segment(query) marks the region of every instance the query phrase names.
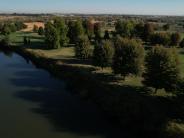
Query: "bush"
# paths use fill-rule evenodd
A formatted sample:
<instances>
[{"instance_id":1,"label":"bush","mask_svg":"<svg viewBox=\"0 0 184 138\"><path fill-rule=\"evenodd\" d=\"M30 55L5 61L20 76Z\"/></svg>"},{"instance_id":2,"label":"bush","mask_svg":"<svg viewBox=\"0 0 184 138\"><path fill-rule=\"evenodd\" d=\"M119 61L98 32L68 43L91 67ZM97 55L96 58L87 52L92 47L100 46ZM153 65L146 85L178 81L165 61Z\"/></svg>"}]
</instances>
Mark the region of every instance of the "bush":
<instances>
[{"instance_id":1,"label":"bush","mask_svg":"<svg viewBox=\"0 0 184 138\"><path fill-rule=\"evenodd\" d=\"M89 40L87 36L81 36L80 35L79 40L75 48L75 54L77 58L82 59L88 59L91 55L90 44Z\"/></svg>"},{"instance_id":2,"label":"bush","mask_svg":"<svg viewBox=\"0 0 184 138\"><path fill-rule=\"evenodd\" d=\"M115 47L115 52L113 60L113 65L112 67L115 74L120 74L125 77L130 74L137 75L141 75L143 69L144 57L144 50L143 46L142 46L140 41L133 39L129 39L119 38L116 40Z\"/></svg>"},{"instance_id":3,"label":"bush","mask_svg":"<svg viewBox=\"0 0 184 138\"><path fill-rule=\"evenodd\" d=\"M93 53L93 63L95 66L99 66L103 68L106 67L111 66L112 62L112 60L114 52L113 44L109 41L105 41L101 44L96 45Z\"/></svg>"}]
</instances>

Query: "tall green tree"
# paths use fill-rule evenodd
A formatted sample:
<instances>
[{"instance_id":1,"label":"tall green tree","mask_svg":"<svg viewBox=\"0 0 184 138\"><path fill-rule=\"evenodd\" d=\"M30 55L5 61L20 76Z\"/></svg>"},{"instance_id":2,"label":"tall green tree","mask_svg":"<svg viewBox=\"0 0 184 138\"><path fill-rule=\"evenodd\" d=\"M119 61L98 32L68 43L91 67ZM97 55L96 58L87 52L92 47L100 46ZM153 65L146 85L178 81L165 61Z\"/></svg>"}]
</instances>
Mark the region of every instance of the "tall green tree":
<instances>
[{"instance_id":1,"label":"tall green tree","mask_svg":"<svg viewBox=\"0 0 184 138\"><path fill-rule=\"evenodd\" d=\"M143 39L146 41L149 41L151 36L154 32L154 25L151 23L146 23L144 26L144 32L143 37L144 35Z\"/></svg>"},{"instance_id":2,"label":"tall green tree","mask_svg":"<svg viewBox=\"0 0 184 138\"><path fill-rule=\"evenodd\" d=\"M47 22L45 26L45 41L49 49L55 49L60 48L60 37L59 33L52 23L51 22Z\"/></svg>"},{"instance_id":3,"label":"tall green tree","mask_svg":"<svg viewBox=\"0 0 184 138\"><path fill-rule=\"evenodd\" d=\"M91 18L89 19L87 19L83 21L83 25L86 33L87 34L89 39L91 40L93 38L94 34L94 26L93 19Z\"/></svg>"},{"instance_id":4,"label":"tall green tree","mask_svg":"<svg viewBox=\"0 0 184 138\"><path fill-rule=\"evenodd\" d=\"M94 28L95 41L97 42L101 42L102 38L102 28L101 23L95 23Z\"/></svg>"},{"instance_id":5,"label":"tall green tree","mask_svg":"<svg viewBox=\"0 0 184 138\"><path fill-rule=\"evenodd\" d=\"M131 21L126 21L118 20L115 26L115 27L117 34L121 35L123 37L132 37L134 32L134 23Z\"/></svg>"},{"instance_id":6,"label":"tall green tree","mask_svg":"<svg viewBox=\"0 0 184 138\"><path fill-rule=\"evenodd\" d=\"M89 36L84 35L82 36L80 36L76 46L75 47L75 56L80 59L88 59L91 55L90 43L88 37Z\"/></svg>"},{"instance_id":7,"label":"tall green tree","mask_svg":"<svg viewBox=\"0 0 184 138\"><path fill-rule=\"evenodd\" d=\"M60 45L61 47L64 46L68 45L69 39L67 36L68 32L68 26L66 25L64 20L58 17L54 19L54 25L58 32L60 37Z\"/></svg>"},{"instance_id":8,"label":"tall green tree","mask_svg":"<svg viewBox=\"0 0 184 138\"><path fill-rule=\"evenodd\" d=\"M180 33L174 33L172 34L171 35L171 44L169 45L174 46L178 46L181 40L181 36Z\"/></svg>"},{"instance_id":9,"label":"tall green tree","mask_svg":"<svg viewBox=\"0 0 184 138\"><path fill-rule=\"evenodd\" d=\"M179 78L179 74L178 59L176 51L172 49L168 49L163 47L164 46L157 46L148 52L145 61L145 71L143 74L143 79L144 77L143 84L146 85L146 86L155 88L155 92L157 92L158 89L163 89L163 88L167 91L172 91L176 89Z\"/></svg>"},{"instance_id":10,"label":"tall green tree","mask_svg":"<svg viewBox=\"0 0 184 138\"><path fill-rule=\"evenodd\" d=\"M136 24L134 30L134 36L141 38L145 37L144 36L144 23L142 22L140 22Z\"/></svg>"},{"instance_id":11,"label":"tall green tree","mask_svg":"<svg viewBox=\"0 0 184 138\"><path fill-rule=\"evenodd\" d=\"M170 29L170 24L165 24L164 26L163 24L163 28L166 32L167 31Z\"/></svg>"},{"instance_id":12,"label":"tall green tree","mask_svg":"<svg viewBox=\"0 0 184 138\"><path fill-rule=\"evenodd\" d=\"M184 48L184 38L180 43L180 47L183 48Z\"/></svg>"},{"instance_id":13,"label":"tall green tree","mask_svg":"<svg viewBox=\"0 0 184 138\"><path fill-rule=\"evenodd\" d=\"M108 40L104 41L103 43L96 45L94 50L93 53L93 64L96 66L98 66L102 68L111 66L112 62L112 60L114 52L114 48L112 42L111 42Z\"/></svg>"},{"instance_id":14,"label":"tall green tree","mask_svg":"<svg viewBox=\"0 0 184 138\"><path fill-rule=\"evenodd\" d=\"M133 39L122 38L118 38L115 43L115 52L113 60L113 64L112 68L115 74L121 74L124 78L130 74L135 75L141 75L143 69L144 57L144 50L143 46L142 46L140 41Z\"/></svg>"},{"instance_id":15,"label":"tall green tree","mask_svg":"<svg viewBox=\"0 0 184 138\"><path fill-rule=\"evenodd\" d=\"M105 30L104 38L105 40L109 40L110 39L110 35L108 30Z\"/></svg>"},{"instance_id":16,"label":"tall green tree","mask_svg":"<svg viewBox=\"0 0 184 138\"><path fill-rule=\"evenodd\" d=\"M69 26L69 30L68 35L70 39L70 43L77 44L77 43L80 38L80 36L83 36L85 32L84 28L83 27L82 21L79 19L76 21L70 21L68 25Z\"/></svg>"}]
</instances>

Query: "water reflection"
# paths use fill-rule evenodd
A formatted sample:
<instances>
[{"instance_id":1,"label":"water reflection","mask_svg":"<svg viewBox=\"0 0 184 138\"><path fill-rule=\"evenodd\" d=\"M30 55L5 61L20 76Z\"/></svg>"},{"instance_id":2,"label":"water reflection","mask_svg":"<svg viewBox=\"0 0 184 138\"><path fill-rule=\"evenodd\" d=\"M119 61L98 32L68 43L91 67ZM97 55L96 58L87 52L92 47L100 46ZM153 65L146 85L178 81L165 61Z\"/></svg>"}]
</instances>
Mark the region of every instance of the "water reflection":
<instances>
[{"instance_id":1,"label":"water reflection","mask_svg":"<svg viewBox=\"0 0 184 138\"><path fill-rule=\"evenodd\" d=\"M7 120L0 124L0 128L4 129L0 130L0 137L7 138L14 136L14 138L52 138L50 137L59 138L71 138L84 137L97 138L95 137L103 138L120 137L119 130L110 125L102 113L92 104L85 101L81 101L79 97L75 95L71 95L66 89L66 85L64 81L55 79L56 78L51 77L49 73L43 70L37 69L31 64L26 64L31 62L25 57L21 57L18 55L9 51L0 51L0 58L2 62L0 64L0 70L1 74L0 81L1 82L0 89L1 89L0 96L0 107L3 114L0 114L1 117L0 122ZM23 136L20 130L27 132ZM5 124L9 124L6 129L4 126ZM35 127L40 129L35 131ZM7 114L11 115L8 118ZM1 135L6 132L6 135ZM17 124L13 122L20 122ZM23 117L25 121L22 121Z\"/></svg>"}]
</instances>

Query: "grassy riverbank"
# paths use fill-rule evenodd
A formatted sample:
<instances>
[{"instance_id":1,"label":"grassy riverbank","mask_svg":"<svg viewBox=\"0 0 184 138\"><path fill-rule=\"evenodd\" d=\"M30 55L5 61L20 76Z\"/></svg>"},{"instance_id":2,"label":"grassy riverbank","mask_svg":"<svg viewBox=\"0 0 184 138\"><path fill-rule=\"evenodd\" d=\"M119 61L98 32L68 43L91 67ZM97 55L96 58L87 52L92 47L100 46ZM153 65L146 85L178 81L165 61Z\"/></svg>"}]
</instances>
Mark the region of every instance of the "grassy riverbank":
<instances>
[{"instance_id":1,"label":"grassy riverbank","mask_svg":"<svg viewBox=\"0 0 184 138\"><path fill-rule=\"evenodd\" d=\"M43 38L39 37L32 33L29 33L30 37L33 34L34 38L30 46L27 46L17 42L19 41L15 33L11 38L14 44L17 44L13 49L17 51L21 55L30 60L38 67L46 69L57 77L67 80L69 85L68 86L74 94L80 95L81 98L87 100L94 102L98 105L100 109L104 110L108 117L118 124L121 124L122 129L122 133L127 133L128 137L134 138L136 137L145 138L149 137L150 138L169 138L184 137L184 117L183 119L184 111L183 107L184 105L184 95L177 96L165 93L163 90L160 90L157 95L153 95L150 89L144 87L141 83L141 78L137 77L128 77L125 82L120 76L113 76L111 68L107 68L103 69L92 66L90 61L83 61L79 60L74 57L74 48L70 47L62 48L58 50L46 50L44 47ZM182 75L184 76L184 55L181 49L179 51L181 62ZM22 37L26 34L21 34ZM22 45L20 48L18 44L19 44Z\"/></svg>"}]
</instances>

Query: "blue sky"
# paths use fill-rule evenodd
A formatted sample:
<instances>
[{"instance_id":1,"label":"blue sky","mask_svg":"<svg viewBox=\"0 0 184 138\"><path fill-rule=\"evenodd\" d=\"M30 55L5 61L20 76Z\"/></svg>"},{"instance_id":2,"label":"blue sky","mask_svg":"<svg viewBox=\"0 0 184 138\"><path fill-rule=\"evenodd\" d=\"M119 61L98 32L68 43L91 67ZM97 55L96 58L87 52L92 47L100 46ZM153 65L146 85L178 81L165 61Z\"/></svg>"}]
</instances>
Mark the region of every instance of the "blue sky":
<instances>
[{"instance_id":1,"label":"blue sky","mask_svg":"<svg viewBox=\"0 0 184 138\"><path fill-rule=\"evenodd\" d=\"M48 13L52 12L73 13L109 13L130 14L148 14L175 15L184 15L184 0L0 0L0 12L20 12L35 13L40 12L38 13L43 13L47 12Z\"/></svg>"}]
</instances>

